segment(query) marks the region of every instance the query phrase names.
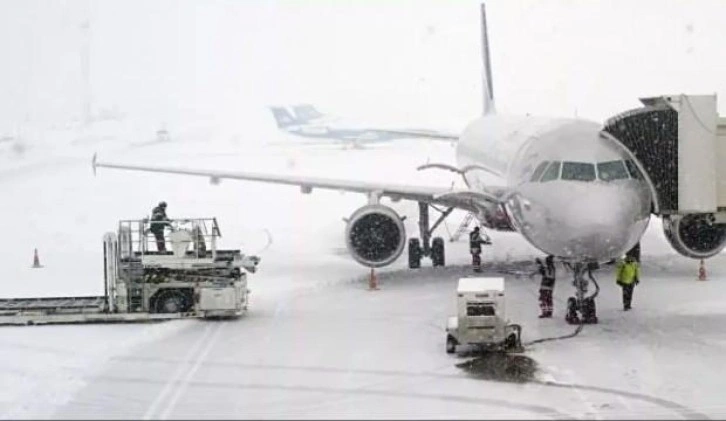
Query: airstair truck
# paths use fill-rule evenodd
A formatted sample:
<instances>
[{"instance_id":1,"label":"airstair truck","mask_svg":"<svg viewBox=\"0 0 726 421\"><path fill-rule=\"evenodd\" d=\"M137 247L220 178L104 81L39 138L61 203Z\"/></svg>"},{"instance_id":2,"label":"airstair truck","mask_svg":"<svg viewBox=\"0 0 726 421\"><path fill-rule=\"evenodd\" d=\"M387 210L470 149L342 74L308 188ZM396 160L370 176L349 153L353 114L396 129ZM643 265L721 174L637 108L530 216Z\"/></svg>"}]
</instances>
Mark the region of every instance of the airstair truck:
<instances>
[{"instance_id":1,"label":"airstair truck","mask_svg":"<svg viewBox=\"0 0 726 421\"><path fill-rule=\"evenodd\" d=\"M193 318L238 317L246 312L248 299L247 272L254 273L260 260L257 256L244 255L238 250L217 250L217 240L221 235L216 218L190 218L171 220L172 231L165 239L171 245L172 251L152 251L150 245L156 243L148 231L149 219L119 221L117 233L107 232L103 238L104 274L104 295L98 296L0 299L0 325L21 325L63 323L124 322Z\"/></svg>"}]
</instances>

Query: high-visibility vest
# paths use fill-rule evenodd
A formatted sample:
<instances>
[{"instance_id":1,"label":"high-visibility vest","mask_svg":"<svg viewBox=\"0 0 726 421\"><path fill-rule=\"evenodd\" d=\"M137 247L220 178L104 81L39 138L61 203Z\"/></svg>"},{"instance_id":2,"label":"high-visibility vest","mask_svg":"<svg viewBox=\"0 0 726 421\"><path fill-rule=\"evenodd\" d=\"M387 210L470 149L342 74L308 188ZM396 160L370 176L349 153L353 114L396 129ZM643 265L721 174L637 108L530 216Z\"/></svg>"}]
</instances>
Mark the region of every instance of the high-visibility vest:
<instances>
[{"instance_id":1,"label":"high-visibility vest","mask_svg":"<svg viewBox=\"0 0 726 421\"><path fill-rule=\"evenodd\" d=\"M617 275L616 279L617 283L625 285L630 285L634 283L636 279L639 279L639 270L638 266L636 262L620 262L617 268Z\"/></svg>"}]
</instances>

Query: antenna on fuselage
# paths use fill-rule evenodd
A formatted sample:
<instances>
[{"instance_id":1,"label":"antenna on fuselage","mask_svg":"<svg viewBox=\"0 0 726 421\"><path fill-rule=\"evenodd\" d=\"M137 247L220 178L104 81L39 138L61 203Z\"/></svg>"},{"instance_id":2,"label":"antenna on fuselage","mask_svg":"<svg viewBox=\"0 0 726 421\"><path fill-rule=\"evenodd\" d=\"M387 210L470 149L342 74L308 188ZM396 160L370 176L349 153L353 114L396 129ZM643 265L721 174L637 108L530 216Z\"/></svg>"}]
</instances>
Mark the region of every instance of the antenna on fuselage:
<instances>
[{"instance_id":1,"label":"antenna on fuselage","mask_svg":"<svg viewBox=\"0 0 726 421\"><path fill-rule=\"evenodd\" d=\"M482 50L483 70L482 74L483 90L483 114L495 113L495 109L491 66L487 24L486 17L485 4L481 2L481 22Z\"/></svg>"}]
</instances>

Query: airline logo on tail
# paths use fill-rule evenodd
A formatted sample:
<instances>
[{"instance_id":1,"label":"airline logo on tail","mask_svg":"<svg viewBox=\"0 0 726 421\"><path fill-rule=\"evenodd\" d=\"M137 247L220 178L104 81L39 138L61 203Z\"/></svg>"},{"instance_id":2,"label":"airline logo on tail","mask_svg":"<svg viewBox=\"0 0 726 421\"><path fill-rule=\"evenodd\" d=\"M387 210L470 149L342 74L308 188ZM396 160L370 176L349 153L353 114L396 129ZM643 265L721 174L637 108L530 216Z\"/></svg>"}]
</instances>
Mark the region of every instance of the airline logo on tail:
<instances>
[{"instance_id":1,"label":"airline logo on tail","mask_svg":"<svg viewBox=\"0 0 726 421\"><path fill-rule=\"evenodd\" d=\"M314 120L318 119L324 116L314 106L307 104L303 104L290 107L278 106L273 106L269 107L276 121L278 128L285 129L294 126L298 126L307 124Z\"/></svg>"}]
</instances>

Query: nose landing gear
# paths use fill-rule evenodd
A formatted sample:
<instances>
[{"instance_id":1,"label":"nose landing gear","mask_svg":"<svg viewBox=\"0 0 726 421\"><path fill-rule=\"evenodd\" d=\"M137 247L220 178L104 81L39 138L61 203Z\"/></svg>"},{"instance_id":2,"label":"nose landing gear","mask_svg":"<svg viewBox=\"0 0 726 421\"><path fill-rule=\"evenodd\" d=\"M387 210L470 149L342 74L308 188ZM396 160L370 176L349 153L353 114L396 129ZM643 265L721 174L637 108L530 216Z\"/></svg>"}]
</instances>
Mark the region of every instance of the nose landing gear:
<instances>
[{"instance_id":1,"label":"nose landing gear","mask_svg":"<svg viewBox=\"0 0 726 421\"><path fill-rule=\"evenodd\" d=\"M567 311L565 319L569 324L596 324L598 320L596 313L596 308L595 299L599 292L599 287L592 274L592 270L597 268L597 264L588 264L580 262L574 264L573 272L574 276L573 284L576 290L576 296L568 298L567 305ZM586 296L589 282L585 277L586 273L597 289L591 296Z\"/></svg>"}]
</instances>

